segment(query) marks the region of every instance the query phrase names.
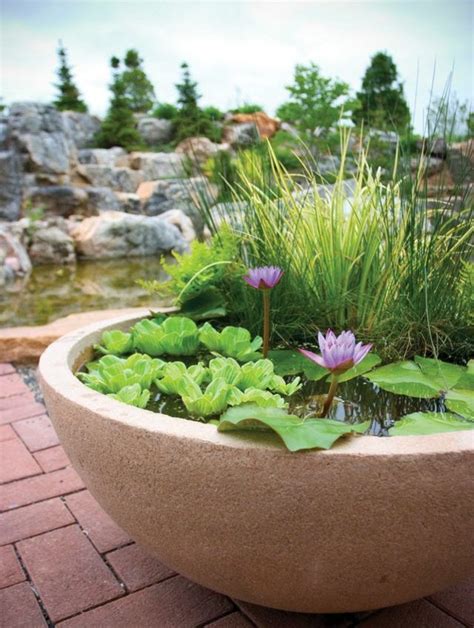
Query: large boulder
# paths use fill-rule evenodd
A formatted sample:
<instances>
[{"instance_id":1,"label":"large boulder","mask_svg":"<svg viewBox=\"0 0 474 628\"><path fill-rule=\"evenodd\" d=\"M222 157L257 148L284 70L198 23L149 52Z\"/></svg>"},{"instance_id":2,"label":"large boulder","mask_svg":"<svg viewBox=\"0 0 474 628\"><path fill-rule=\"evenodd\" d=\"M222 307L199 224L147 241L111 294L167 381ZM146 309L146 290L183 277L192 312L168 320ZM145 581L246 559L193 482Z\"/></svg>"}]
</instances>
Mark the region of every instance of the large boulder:
<instances>
[{"instance_id":1,"label":"large boulder","mask_svg":"<svg viewBox=\"0 0 474 628\"><path fill-rule=\"evenodd\" d=\"M67 264L74 263L76 259L74 244L73 239L68 235L66 231L58 226L48 226L42 227L34 229L31 236L31 243L29 249L30 259L34 265L45 264Z\"/></svg>"},{"instance_id":2,"label":"large boulder","mask_svg":"<svg viewBox=\"0 0 474 628\"><path fill-rule=\"evenodd\" d=\"M139 171L142 175L142 180L147 181L165 178L175 178L185 176L184 165L184 161L183 156L175 153L132 152L129 159L131 168Z\"/></svg>"},{"instance_id":3,"label":"large boulder","mask_svg":"<svg viewBox=\"0 0 474 628\"><path fill-rule=\"evenodd\" d=\"M143 214L142 207L139 196L135 193L117 192L116 195L119 205L119 211L134 214Z\"/></svg>"},{"instance_id":4,"label":"large boulder","mask_svg":"<svg viewBox=\"0 0 474 628\"><path fill-rule=\"evenodd\" d=\"M85 214L89 213L88 200L88 194L83 188L66 185L58 185L56 186L49 186L28 188L25 194L25 202L33 207L40 207L46 211L57 215L66 217L72 214Z\"/></svg>"},{"instance_id":5,"label":"large boulder","mask_svg":"<svg viewBox=\"0 0 474 628\"><path fill-rule=\"evenodd\" d=\"M257 128L258 134L260 138L266 139L270 138L279 130L281 123L280 121L272 118L262 111L249 114L241 113L233 114L231 118L231 122L239 124L254 123Z\"/></svg>"},{"instance_id":6,"label":"large boulder","mask_svg":"<svg viewBox=\"0 0 474 628\"><path fill-rule=\"evenodd\" d=\"M99 216L87 218L80 223L72 230L71 234L75 241L76 249L79 255L86 258L96 259L105 258L118 258L136 256L158 255L175 250L183 253L187 248L187 244L181 233L177 227L158 217L141 216L119 212L105 212Z\"/></svg>"},{"instance_id":7,"label":"large boulder","mask_svg":"<svg viewBox=\"0 0 474 628\"><path fill-rule=\"evenodd\" d=\"M113 167L104 165L86 164L81 166L78 170L81 176L91 184L96 187L107 187L120 192L135 192L140 184L145 178L142 172L140 171L124 167Z\"/></svg>"},{"instance_id":8,"label":"large boulder","mask_svg":"<svg viewBox=\"0 0 474 628\"><path fill-rule=\"evenodd\" d=\"M117 211L121 210L121 203L118 197L120 193L116 193L108 187L101 187L87 186L82 189L87 193L87 214L94 215L104 211Z\"/></svg>"},{"instance_id":9,"label":"large boulder","mask_svg":"<svg viewBox=\"0 0 474 628\"><path fill-rule=\"evenodd\" d=\"M0 228L0 287L19 276L26 276L31 270L31 262L25 247L17 237L5 229Z\"/></svg>"},{"instance_id":10,"label":"large boulder","mask_svg":"<svg viewBox=\"0 0 474 628\"><path fill-rule=\"evenodd\" d=\"M146 144L149 146L156 146L170 142L173 135L173 123L169 120L146 116L141 116L138 120L137 125L138 131Z\"/></svg>"},{"instance_id":11,"label":"large boulder","mask_svg":"<svg viewBox=\"0 0 474 628\"><path fill-rule=\"evenodd\" d=\"M176 148L176 153L184 155L194 163L202 167L208 159L215 156L220 152L230 150L230 144L217 144L205 137L190 137L180 142Z\"/></svg>"},{"instance_id":12,"label":"large boulder","mask_svg":"<svg viewBox=\"0 0 474 628\"><path fill-rule=\"evenodd\" d=\"M67 175L77 162L77 156L75 144L68 135L62 114L52 106L36 103L22 103L13 103L9 109L9 135L12 142L20 151L23 157L25 171L44 173L51 175Z\"/></svg>"},{"instance_id":13,"label":"large boulder","mask_svg":"<svg viewBox=\"0 0 474 628\"><path fill-rule=\"evenodd\" d=\"M256 123L252 121L229 125L225 125L223 129L222 138L224 142L229 144L235 148L243 148L251 146L260 141L260 135Z\"/></svg>"},{"instance_id":14,"label":"large boulder","mask_svg":"<svg viewBox=\"0 0 474 628\"><path fill-rule=\"evenodd\" d=\"M0 151L0 220L13 221L19 218L21 210L22 188L22 179L20 159L15 151Z\"/></svg>"},{"instance_id":15,"label":"large boulder","mask_svg":"<svg viewBox=\"0 0 474 628\"><path fill-rule=\"evenodd\" d=\"M77 148L83 148L88 146L93 142L95 134L98 132L101 124L99 118L90 114L71 111L66 111L62 113L66 133L71 140L73 141Z\"/></svg>"},{"instance_id":16,"label":"large boulder","mask_svg":"<svg viewBox=\"0 0 474 628\"><path fill-rule=\"evenodd\" d=\"M108 149L100 148L84 148L78 151L78 160L80 164L86 164L99 165L113 167L128 167L128 157L126 151L121 147L113 147Z\"/></svg>"}]
</instances>

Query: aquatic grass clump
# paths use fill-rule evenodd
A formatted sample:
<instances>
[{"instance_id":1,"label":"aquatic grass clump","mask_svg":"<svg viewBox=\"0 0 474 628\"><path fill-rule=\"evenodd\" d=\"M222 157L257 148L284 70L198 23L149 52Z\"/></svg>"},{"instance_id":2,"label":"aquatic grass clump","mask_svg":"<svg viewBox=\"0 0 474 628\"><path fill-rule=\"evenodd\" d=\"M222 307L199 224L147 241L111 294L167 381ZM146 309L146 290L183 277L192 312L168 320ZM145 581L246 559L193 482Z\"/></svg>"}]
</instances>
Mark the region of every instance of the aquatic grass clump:
<instances>
[{"instance_id":1,"label":"aquatic grass clump","mask_svg":"<svg viewBox=\"0 0 474 628\"><path fill-rule=\"evenodd\" d=\"M414 177L399 174L397 158L391 179L385 183L381 171L372 172L361 144L356 172L348 180L345 173L350 137L342 136L340 171L333 186L319 186L320 178L308 164L302 175L288 175L268 147L272 170L272 184L268 184L258 160L253 164L258 173L252 177L243 168L233 189L235 202L245 209L238 212L221 205L217 209L201 204L201 210L217 239L222 225L231 225L239 244L240 259L249 267L275 265L285 269L284 291L280 285L274 288L272 317L273 337L295 345L309 341L319 330L333 328L339 331L350 328L362 341L376 343L379 354L389 360L429 354L467 360L474 351L474 336L472 332L472 299L474 274L472 270L473 234L472 205L466 204L466 195L460 188L449 193L442 187L428 195L423 161ZM239 277L224 277L227 320L256 333L260 325L260 295L240 287Z\"/></svg>"}]
</instances>

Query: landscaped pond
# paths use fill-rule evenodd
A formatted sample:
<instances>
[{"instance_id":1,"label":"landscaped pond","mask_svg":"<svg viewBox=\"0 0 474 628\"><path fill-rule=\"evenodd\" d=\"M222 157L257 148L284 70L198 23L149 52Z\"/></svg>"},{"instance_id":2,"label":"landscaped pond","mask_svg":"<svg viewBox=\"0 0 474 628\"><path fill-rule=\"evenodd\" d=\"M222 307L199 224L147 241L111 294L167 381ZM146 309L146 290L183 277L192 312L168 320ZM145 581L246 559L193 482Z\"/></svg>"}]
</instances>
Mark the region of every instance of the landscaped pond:
<instances>
[{"instance_id":1,"label":"landscaped pond","mask_svg":"<svg viewBox=\"0 0 474 628\"><path fill-rule=\"evenodd\" d=\"M72 313L101 309L148 306L157 306L161 302L156 296L152 297L141 287L135 283L135 279L164 280L166 276L159 257L145 257L141 258L117 259L103 261L81 261L72 266L35 266L30 275L9 285L0 292L0 327L28 325L41 325Z\"/></svg>"}]
</instances>

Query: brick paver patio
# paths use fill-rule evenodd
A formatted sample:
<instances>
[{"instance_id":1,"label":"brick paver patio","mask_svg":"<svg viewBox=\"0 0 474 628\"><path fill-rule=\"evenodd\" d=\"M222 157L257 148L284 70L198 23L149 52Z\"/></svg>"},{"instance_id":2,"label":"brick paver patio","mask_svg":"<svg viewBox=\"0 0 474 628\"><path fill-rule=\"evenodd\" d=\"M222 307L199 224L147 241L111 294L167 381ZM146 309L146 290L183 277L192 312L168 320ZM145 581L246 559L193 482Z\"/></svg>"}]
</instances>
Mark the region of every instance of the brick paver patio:
<instances>
[{"instance_id":1,"label":"brick paver patio","mask_svg":"<svg viewBox=\"0 0 474 628\"><path fill-rule=\"evenodd\" d=\"M7 628L57 626L63 628L139 628L143 627L184 628L207 626L214 628L277 627L313 628L361 626L365 628L452 628L474 625L474 579L431 597L397 607L349 615L311 615L286 613L233 600L197 585L170 570L133 542L101 509L70 465L49 420L44 406L36 401L30 389L10 364L0 364L0 626Z\"/></svg>"}]
</instances>

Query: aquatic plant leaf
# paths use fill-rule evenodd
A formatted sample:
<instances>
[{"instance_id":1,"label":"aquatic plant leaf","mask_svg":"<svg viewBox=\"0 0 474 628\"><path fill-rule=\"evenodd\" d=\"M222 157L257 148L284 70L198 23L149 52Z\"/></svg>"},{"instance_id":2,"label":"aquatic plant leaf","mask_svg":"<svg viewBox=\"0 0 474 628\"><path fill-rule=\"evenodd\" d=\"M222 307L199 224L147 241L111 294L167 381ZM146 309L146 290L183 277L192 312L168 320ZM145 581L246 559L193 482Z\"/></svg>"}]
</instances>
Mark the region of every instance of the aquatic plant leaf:
<instances>
[{"instance_id":1,"label":"aquatic plant leaf","mask_svg":"<svg viewBox=\"0 0 474 628\"><path fill-rule=\"evenodd\" d=\"M162 393L170 395L179 395L185 390L190 380L199 387L207 375L207 369L201 364L193 365L188 368L183 362L176 362L165 363L160 373L160 377L154 380L155 385Z\"/></svg>"},{"instance_id":2,"label":"aquatic plant leaf","mask_svg":"<svg viewBox=\"0 0 474 628\"><path fill-rule=\"evenodd\" d=\"M268 355L269 359L273 362L275 373L280 376L293 375L304 373L307 379L314 381L318 381L328 374L328 370L316 364L297 351L283 349L281 350L271 350Z\"/></svg>"},{"instance_id":3,"label":"aquatic plant leaf","mask_svg":"<svg viewBox=\"0 0 474 628\"><path fill-rule=\"evenodd\" d=\"M474 422L463 420L456 416L448 413L422 412L417 412L405 416L394 424L389 430L389 435L394 436L427 435L436 433L457 431L474 429Z\"/></svg>"},{"instance_id":4,"label":"aquatic plant leaf","mask_svg":"<svg viewBox=\"0 0 474 628\"><path fill-rule=\"evenodd\" d=\"M296 392L302 387L301 378L297 377L287 383L281 376L274 374L270 382L269 388L275 392L287 396L291 396Z\"/></svg>"},{"instance_id":5,"label":"aquatic plant leaf","mask_svg":"<svg viewBox=\"0 0 474 628\"><path fill-rule=\"evenodd\" d=\"M474 358L468 362L466 369L456 384L454 388L458 388L466 390L474 390Z\"/></svg>"},{"instance_id":6,"label":"aquatic plant leaf","mask_svg":"<svg viewBox=\"0 0 474 628\"><path fill-rule=\"evenodd\" d=\"M439 360L415 356L414 360L424 374L441 390L446 391L454 387L467 370L462 366L445 362Z\"/></svg>"},{"instance_id":7,"label":"aquatic plant leaf","mask_svg":"<svg viewBox=\"0 0 474 628\"><path fill-rule=\"evenodd\" d=\"M263 390L270 388L274 377L274 366L271 360L265 359L260 359L253 362L248 362L242 365L241 370L241 378L238 385L241 390L244 390L248 388L257 388Z\"/></svg>"},{"instance_id":8,"label":"aquatic plant leaf","mask_svg":"<svg viewBox=\"0 0 474 628\"><path fill-rule=\"evenodd\" d=\"M107 395L110 397L127 404L144 409L148 403L150 396L150 390L142 390L139 384L133 384L120 389L117 393Z\"/></svg>"},{"instance_id":9,"label":"aquatic plant leaf","mask_svg":"<svg viewBox=\"0 0 474 628\"><path fill-rule=\"evenodd\" d=\"M197 321L213 318L221 317L226 315L226 310L224 306L225 300L221 292L217 288L213 287L183 302L181 306L180 313L185 316Z\"/></svg>"},{"instance_id":10,"label":"aquatic plant leaf","mask_svg":"<svg viewBox=\"0 0 474 628\"><path fill-rule=\"evenodd\" d=\"M361 362L353 367L346 371L338 377L338 381L341 383L352 379L366 373L371 370L376 366L381 363L381 359L378 355L373 353L369 353Z\"/></svg>"},{"instance_id":11,"label":"aquatic plant leaf","mask_svg":"<svg viewBox=\"0 0 474 628\"><path fill-rule=\"evenodd\" d=\"M189 378L180 392L184 405L192 415L204 417L221 413L227 406L229 397L236 389L232 386L226 383L224 379L220 378L214 379L206 388L204 393L194 381Z\"/></svg>"},{"instance_id":12,"label":"aquatic plant leaf","mask_svg":"<svg viewBox=\"0 0 474 628\"><path fill-rule=\"evenodd\" d=\"M205 323L200 329L199 336L201 342L212 352L218 353L225 356L234 358L239 361L244 362L261 358L261 354L258 351L262 344L262 338L257 336L252 340L249 330L243 328L230 326L226 327L220 332L214 329L209 323Z\"/></svg>"},{"instance_id":13,"label":"aquatic plant leaf","mask_svg":"<svg viewBox=\"0 0 474 628\"><path fill-rule=\"evenodd\" d=\"M164 354L175 355L192 355L196 353L199 343L199 335L197 326L191 319L183 317L174 316L168 317L160 324L148 319L137 322L132 329L134 347L140 351L152 356L159 356Z\"/></svg>"},{"instance_id":14,"label":"aquatic plant leaf","mask_svg":"<svg viewBox=\"0 0 474 628\"><path fill-rule=\"evenodd\" d=\"M95 345L94 349L99 352L105 354L121 355L133 351L133 345L132 334L123 332L119 330L111 330L103 332L101 339L101 344Z\"/></svg>"},{"instance_id":15,"label":"aquatic plant leaf","mask_svg":"<svg viewBox=\"0 0 474 628\"><path fill-rule=\"evenodd\" d=\"M150 388L153 381L159 374L164 364L162 360L150 358L150 356L136 353L125 359L110 355L104 356L97 361L86 364L89 373L77 373L78 377L87 385L95 390L105 393L117 393L123 388L130 385L138 384L142 390Z\"/></svg>"},{"instance_id":16,"label":"aquatic plant leaf","mask_svg":"<svg viewBox=\"0 0 474 628\"><path fill-rule=\"evenodd\" d=\"M287 414L282 408L262 408L253 404L230 407L221 417L218 428L220 432L239 430L269 429L275 432L281 439L289 450L293 452L305 449L311 449L315 448L328 449L342 436L358 431L358 426L354 426L341 422L328 419L307 419L303 421L299 417Z\"/></svg>"},{"instance_id":17,"label":"aquatic plant leaf","mask_svg":"<svg viewBox=\"0 0 474 628\"><path fill-rule=\"evenodd\" d=\"M242 393L236 397L230 397L228 401L229 405L234 406L249 403L255 404L260 407L271 407L284 408L288 405L280 395L271 393L270 391L263 390L256 388L247 388L244 392L238 391Z\"/></svg>"},{"instance_id":18,"label":"aquatic plant leaf","mask_svg":"<svg viewBox=\"0 0 474 628\"><path fill-rule=\"evenodd\" d=\"M409 361L402 361L380 367L365 375L366 378L383 389L397 394L422 398L429 398L438 397L440 393L440 389L428 376L424 374L416 363Z\"/></svg>"},{"instance_id":19,"label":"aquatic plant leaf","mask_svg":"<svg viewBox=\"0 0 474 628\"><path fill-rule=\"evenodd\" d=\"M445 402L446 407L453 412L455 412L468 419L474 420L474 390L464 390L455 388L446 393Z\"/></svg>"},{"instance_id":20,"label":"aquatic plant leaf","mask_svg":"<svg viewBox=\"0 0 474 628\"><path fill-rule=\"evenodd\" d=\"M237 361L232 358L217 357L209 361L209 371L213 379L217 378L221 378L225 380L227 384L236 385L236 387L240 383L242 376L241 368Z\"/></svg>"}]
</instances>

